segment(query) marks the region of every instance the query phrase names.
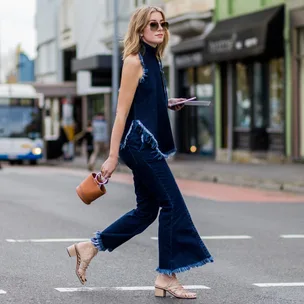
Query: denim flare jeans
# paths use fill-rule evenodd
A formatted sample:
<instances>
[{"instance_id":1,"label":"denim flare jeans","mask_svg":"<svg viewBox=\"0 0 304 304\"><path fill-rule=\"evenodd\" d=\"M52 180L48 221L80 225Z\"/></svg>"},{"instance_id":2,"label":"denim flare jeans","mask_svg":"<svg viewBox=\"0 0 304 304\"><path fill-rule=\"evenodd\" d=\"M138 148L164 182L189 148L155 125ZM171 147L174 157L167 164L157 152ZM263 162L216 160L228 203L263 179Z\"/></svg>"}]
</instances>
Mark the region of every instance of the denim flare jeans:
<instances>
[{"instance_id":1,"label":"denim flare jeans","mask_svg":"<svg viewBox=\"0 0 304 304\"><path fill-rule=\"evenodd\" d=\"M120 157L133 172L137 207L124 215L112 224L102 232L98 231L95 237L91 239L92 243L101 251L112 251L116 248L144 230L156 220L160 208L159 221L158 239L159 245L159 266L156 270L161 273L170 275L188 270L194 267L201 266L209 262L213 262L213 259L200 237L194 225L179 189L168 165L164 157L158 153L157 149L151 148L151 144L142 141L140 135L135 132L129 135L128 142L120 151Z\"/></svg>"}]
</instances>

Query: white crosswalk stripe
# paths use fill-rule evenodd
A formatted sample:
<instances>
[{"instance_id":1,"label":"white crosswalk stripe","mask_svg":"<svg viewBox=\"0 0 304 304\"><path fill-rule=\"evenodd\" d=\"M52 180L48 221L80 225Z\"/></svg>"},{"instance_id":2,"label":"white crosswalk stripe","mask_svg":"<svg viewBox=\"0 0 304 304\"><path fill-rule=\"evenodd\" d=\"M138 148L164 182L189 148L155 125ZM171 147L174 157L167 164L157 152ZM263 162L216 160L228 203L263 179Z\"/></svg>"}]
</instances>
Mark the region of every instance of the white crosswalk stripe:
<instances>
[{"instance_id":1,"label":"white crosswalk stripe","mask_svg":"<svg viewBox=\"0 0 304 304\"><path fill-rule=\"evenodd\" d=\"M87 238L43 238L39 239L6 239L5 241L9 243L50 243L55 242L53 243L62 242L77 242L88 241L91 239ZM213 236L199 236L204 240L246 240L253 239L254 237L247 235L215 235ZM285 239L302 239L304 238L304 234L283 234L278 237ZM158 237L150 237L151 240L158 240Z\"/></svg>"},{"instance_id":2,"label":"white crosswalk stripe","mask_svg":"<svg viewBox=\"0 0 304 304\"><path fill-rule=\"evenodd\" d=\"M287 234L285 235L280 235L281 238L290 239L300 239L304 238L304 234Z\"/></svg>"},{"instance_id":3,"label":"white crosswalk stripe","mask_svg":"<svg viewBox=\"0 0 304 304\"><path fill-rule=\"evenodd\" d=\"M89 241L89 239L87 238L73 238L61 239L57 239L53 238L55 239L19 239L21 240L13 239L6 239L7 242L12 243L40 243L65 242L76 242Z\"/></svg>"},{"instance_id":4,"label":"white crosswalk stripe","mask_svg":"<svg viewBox=\"0 0 304 304\"><path fill-rule=\"evenodd\" d=\"M276 287L304 287L304 282L294 282L290 283L258 283L252 284L255 286L263 288Z\"/></svg>"},{"instance_id":5,"label":"white crosswalk stripe","mask_svg":"<svg viewBox=\"0 0 304 304\"><path fill-rule=\"evenodd\" d=\"M151 291L155 289L155 287L153 286L131 286L127 287L90 287L70 288L56 288L54 289L60 292L80 292L97 291L108 290L127 291ZM190 290L196 290L209 289L211 288L203 285L184 285L184 288Z\"/></svg>"},{"instance_id":6,"label":"white crosswalk stripe","mask_svg":"<svg viewBox=\"0 0 304 304\"><path fill-rule=\"evenodd\" d=\"M6 294L7 292L3 290L0 290L0 294Z\"/></svg>"},{"instance_id":7,"label":"white crosswalk stripe","mask_svg":"<svg viewBox=\"0 0 304 304\"><path fill-rule=\"evenodd\" d=\"M43 238L39 239L6 239L6 242L13 243L50 243L55 242L53 243L60 242L77 242L88 241L91 239L87 238ZM253 237L248 235L215 235L213 236L202 236L200 237L204 240L246 240L253 239ZM300 239L304 238L304 234L283 234L278 237L285 239ZM154 240L158 240L158 237L152 237L149 239Z\"/></svg>"},{"instance_id":8,"label":"white crosswalk stripe","mask_svg":"<svg viewBox=\"0 0 304 304\"><path fill-rule=\"evenodd\" d=\"M218 235L220 236L202 236L200 237L204 240L239 240L248 239L252 239L252 237L247 235L220 235L222 236ZM151 237L152 240L158 240L158 237Z\"/></svg>"}]
</instances>

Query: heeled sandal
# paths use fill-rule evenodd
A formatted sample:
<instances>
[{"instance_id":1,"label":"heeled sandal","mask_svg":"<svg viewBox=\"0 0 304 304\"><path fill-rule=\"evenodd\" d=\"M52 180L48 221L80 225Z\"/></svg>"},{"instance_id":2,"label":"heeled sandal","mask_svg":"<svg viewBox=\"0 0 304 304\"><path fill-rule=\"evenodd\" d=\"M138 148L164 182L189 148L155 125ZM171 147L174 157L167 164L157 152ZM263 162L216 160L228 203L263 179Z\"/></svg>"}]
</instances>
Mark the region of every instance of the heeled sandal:
<instances>
[{"instance_id":1,"label":"heeled sandal","mask_svg":"<svg viewBox=\"0 0 304 304\"><path fill-rule=\"evenodd\" d=\"M86 272L87 269L91 261L96 255L98 253L98 249L96 247L96 249L92 256L86 259L81 259L81 256L77 247L77 243L73 245L68 247L67 250L68 253L70 257L76 256L76 267L75 272L81 284L84 285L87 280L85 276ZM82 271L83 269L83 274L79 273L80 268Z\"/></svg>"},{"instance_id":2,"label":"heeled sandal","mask_svg":"<svg viewBox=\"0 0 304 304\"><path fill-rule=\"evenodd\" d=\"M166 297L166 292L170 293L170 294L176 298L181 299L196 299L197 297L196 293L193 293L188 291L176 280L172 280L166 285L168 286L162 287L160 286L155 284L155 296L158 297Z\"/></svg>"}]
</instances>

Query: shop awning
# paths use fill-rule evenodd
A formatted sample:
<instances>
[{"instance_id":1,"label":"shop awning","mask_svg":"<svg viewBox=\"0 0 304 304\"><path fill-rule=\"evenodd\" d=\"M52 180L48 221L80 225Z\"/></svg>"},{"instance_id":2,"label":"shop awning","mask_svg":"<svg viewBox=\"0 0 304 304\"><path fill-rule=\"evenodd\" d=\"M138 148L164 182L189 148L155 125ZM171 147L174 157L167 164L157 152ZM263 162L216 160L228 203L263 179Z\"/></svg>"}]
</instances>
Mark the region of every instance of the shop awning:
<instances>
[{"instance_id":1,"label":"shop awning","mask_svg":"<svg viewBox=\"0 0 304 304\"><path fill-rule=\"evenodd\" d=\"M104 55L96 55L81 59L72 59L72 72L87 71L91 72L91 86L111 86L112 72L112 55L102 54ZM119 70L122 66L122 61L121 58L119 62L120 65Z\"/></svg>"},{"instance_id":2,"label":"shop awning","mask_svg":"<svg viewBox=\"0 0 304 304\"><path fill-rule=\"evenodd\" d=\"M209 62L218 62L243 59L247 57L251 57L261 55L266 57L281 56L284 54L284 5L276 7L270 8L262 11L241 16L221 21L217 23L214 29L205 39L205 47L203 51L204 57L204 61Z\"/></svg>"},{"instance_id":3,"label":"shop awning","mask_svg":"<svg viewBox=\"0 0 304 304\"><path fill-rule=\"evenodd\" d=\"M31 83L35 88L38 93L40 93L44 94L45 98L50 97L54 98L56 97L60 98L61 97L66 97L68 96L73 97L77 96L77 91L76 82L71 82L51 83L46 83L34 82L32 83Z\"/></svg>"},{"instance_id":4,"label":"shop awning","mask_svg":"<svg viewBox=\"0 0 304 304\"><path fill-rule=\"evenodd\" d=\"M72 62L72 72L84 71L103 70L111 70L112 66L112 55L94 55L96 56L92 56L81 59L73 59Z\"/></svg>"}]
</instances>

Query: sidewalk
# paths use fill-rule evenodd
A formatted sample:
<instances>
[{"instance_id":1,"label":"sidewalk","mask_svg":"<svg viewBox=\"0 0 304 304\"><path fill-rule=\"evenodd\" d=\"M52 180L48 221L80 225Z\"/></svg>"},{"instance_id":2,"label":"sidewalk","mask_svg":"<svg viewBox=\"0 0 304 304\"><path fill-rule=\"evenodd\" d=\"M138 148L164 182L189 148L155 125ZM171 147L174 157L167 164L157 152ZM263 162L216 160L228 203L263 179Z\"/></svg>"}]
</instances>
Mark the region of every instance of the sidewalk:
<instances>
[{"instance_id":1,"label":"sidewalk","mask_svg":"<svg viewBox=\"0 0 304 304\"><path fill-rule=\"evenodd\" d=\"M208 160L169 160L168 163L175 177L185 179L233 185L273 190L286 191L300 193L304 193L304 164L231 164L219 163ZM47 162L46 165L50 165L66 167L87 169L85 157L77 157L72 161L57 161ZM124 164L119 164L116 171L121 172L130 173L130 170ZM102 160L98 160L95 170L99 170L98 166L102 164Z\"/></svg>"}]
</instances>

